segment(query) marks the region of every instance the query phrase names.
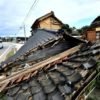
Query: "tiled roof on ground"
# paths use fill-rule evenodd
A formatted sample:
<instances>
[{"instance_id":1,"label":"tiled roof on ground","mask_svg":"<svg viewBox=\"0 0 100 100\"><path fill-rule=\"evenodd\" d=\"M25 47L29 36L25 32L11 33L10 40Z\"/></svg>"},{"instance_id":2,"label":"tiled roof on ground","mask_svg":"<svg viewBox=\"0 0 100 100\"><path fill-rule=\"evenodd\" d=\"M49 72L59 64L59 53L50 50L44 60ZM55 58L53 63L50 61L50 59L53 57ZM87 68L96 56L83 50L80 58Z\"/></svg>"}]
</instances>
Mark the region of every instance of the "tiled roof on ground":
<instances>
[{"instance_id":1,"label":"tiled roof on ground","mask_svg":"<svg viewBox=\"0 0 100 100\"><path fill-rule=\"evenodd\" d=\"M62 61L54 63L54 65L50 66L46 69L43 69L43 68L39 70L38 71L34 76L29 76L26 80L19 82L18 81L20 80L17 80L17 84L11 83L8 86L3 92L1 96L0 97L2 98L6 98L6 100L70 100L74 97L75 100L75 96L74 96L77 92L81 92L79 91L78 91L87 81L89 77L90 76L92 75L95 70L96 72L97 65L95 64L93 64L99 60L100 60L100 46L96 44L92 45L86 45L85 48L83 47L79 50L73 54L71 55L66 59ZM92 66L88 68L87 64L84 65L86 66L82 66L85 64L83 63L87 63L91 65ZM98 50L98 53L92 53L93 50ZM91 61L94 63L91 63L90 59L95 59ZM84 62L83 60L84 58ZM71 60L72 59L74 60ZM85 67L87 68L84 68Z\"/></svg>"},{"instance_id":2,"label":"tiled roof on ground","mask_svg":"<svg viewBox=\"0 0 100 100\"><path fill-rule=\"evenodd\" d=\"M19 51L13 56L6 61L7 62L14 61L15 60L22 55L23 55L29 51L30 50L36 48L41 47L41 46L51 42L59 39L60 37L61 36L56 33L58 32L53 31L49 31L42 29L38 29L34 31L34 36L30 37L29 40L25 43L26 44L22 46L20 50L19 48Z\"/></svg>"},{"instance_id":3,"label":"tiled roof on ground","mask_svg":"<svg viewBox=\"0 0 100 100\"><path fill-rule=\"evenodd\" d=\"M13 56L15 60L15 62L13 59L11 64L6 64L6 68L4 65L1 65L1 69L0 78L1 78L0 85L0 90L1 92L0 99L13 100L64 100L70 100L74 97L75 98L77 97L76 93L80 92L81 87L88 83L88 81L89 77L91 81L94 76L90 77L94 72L96 72L97 65L97 61L100 60L100 44L95 44L85 43L83 46L81 41L66 34L61 34L61 32L56 32L44 30L38 30L26 43L18 52L17 56ZM33 52L31 52L27 55L26 55L24 59L16 60L18 56L20 59L20 55L25 55L28 51L33 49L34 48L39 46L40 48L40 44L41 46L45 46L40 49L38 49ZM69 55L69 51L70 53L72 55ZM44 45L46 42L46 46ZM80 49L80 45L82 45L81 47ZM10 62L5 62L8 63Z\"/></svg>"},{"instance_id":4,"label":"tiled roof on ground","mask_svg":"<svg viewBox=\"0 0 100 100\"><path fill-rule=\"evenodd\" d=\"M66 34L64 36L62 31L62 33L58 31L52 31L48 30L38 29L36 32L35 30L35 34L31 37L30 38L20 50L13 56L4 62L2 63L1 64L0 70L7 68L6 70L10 68L8 67L13 68L14 66L14 69L18 67L20 64L20 66L25 66L27 62L28 63L31 62L36 63L40 61L48 58L52 56L60 53L81 43L82 43L82 41L72 37ZM10 65L8 64L11 63ZM22 68L24 67L20 67ZM26 55L27 54L29 55Z\"/></svg>"}]
</instances>

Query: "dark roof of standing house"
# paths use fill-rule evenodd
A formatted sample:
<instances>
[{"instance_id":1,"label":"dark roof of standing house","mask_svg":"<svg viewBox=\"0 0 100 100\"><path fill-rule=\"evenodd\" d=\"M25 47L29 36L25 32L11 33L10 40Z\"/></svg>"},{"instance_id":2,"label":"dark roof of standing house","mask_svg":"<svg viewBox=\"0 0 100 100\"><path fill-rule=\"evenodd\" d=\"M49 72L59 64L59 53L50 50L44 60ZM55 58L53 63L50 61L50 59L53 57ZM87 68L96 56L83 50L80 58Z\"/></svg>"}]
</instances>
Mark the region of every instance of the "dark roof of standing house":
<instances>
[{"instance_id":1,"label":"dark roof of standing house","mask_svg":"<svg viewBox=\"0 0 100 100\"><path fill-rule=\"evenodd\" d=\"M91 27L100 27L100 16L96 17L98 18L95 18L91 24Z\"/></svg>"},{"instance_id":2,"label":"dark roof of standing house","mask_svg":"<svg viewBox=\"0 0 100 100\"><path fill-rule=\"evenodd\" d=\"M39 22L49 17L53 17L54 18L62 25L63 25L62 21L61 21L55 16L53 11L51 11L51 12L35 20L35 21L31 27L32 29L36 29L38 24L39 24Z\"/></svg>"}]
</instances>

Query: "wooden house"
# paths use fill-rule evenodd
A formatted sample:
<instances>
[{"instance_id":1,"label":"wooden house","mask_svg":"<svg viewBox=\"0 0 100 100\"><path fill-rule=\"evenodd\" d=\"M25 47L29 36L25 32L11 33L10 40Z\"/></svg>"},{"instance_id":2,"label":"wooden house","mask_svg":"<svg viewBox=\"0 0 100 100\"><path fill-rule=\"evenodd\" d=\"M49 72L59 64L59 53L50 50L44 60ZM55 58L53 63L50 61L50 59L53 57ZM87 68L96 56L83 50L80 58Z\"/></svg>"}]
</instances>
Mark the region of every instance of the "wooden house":
<instances>
[{"instance_id":1,"label":"wooden house","mask_svg":"<svg viewBox=\"0 0 100 100\"><path fill-rule=\"evenodd\" d=\"M90 27L95 30L96 40L100 40L100 16L99 16L92 21L94 22L92 22Z\"/></svg>"},{"instance_id":2,"label":"wooden house","mask_svg":"<svg viewBox=\"0 0 100 100\"><path fill-rule=\"evenodd\" d=\"M45 29L52 30L56 30L61 29L61 28L63 24L59 19L55 16L53 11L51 11L51 12L37 19L36 20L31 27L32 28L32 32L33 31L39 28L40 29Z\"/></svg>"},{"instance_id":3,"label":"wooden house","mask_svg":"<svg viewBox=\"0 0 100 100\"><path fill-rule=\"evenodd\" d=\"M86 30L85 35L85 39L92 42L100 40L100 16L97 17L97 18L93 20L89 28Z\"/></svg>"},{"instance_id":4,"label":"wooden house","mask_svg":"<svg viewBox=\"0 0 100 100\"><path fill-rule=\"evenodd\" d=\"M93 29L88 29L86 32L86 40L90 41L91 42L95 42L96 40L96 31Z\"/></svg>"}]
</instances>

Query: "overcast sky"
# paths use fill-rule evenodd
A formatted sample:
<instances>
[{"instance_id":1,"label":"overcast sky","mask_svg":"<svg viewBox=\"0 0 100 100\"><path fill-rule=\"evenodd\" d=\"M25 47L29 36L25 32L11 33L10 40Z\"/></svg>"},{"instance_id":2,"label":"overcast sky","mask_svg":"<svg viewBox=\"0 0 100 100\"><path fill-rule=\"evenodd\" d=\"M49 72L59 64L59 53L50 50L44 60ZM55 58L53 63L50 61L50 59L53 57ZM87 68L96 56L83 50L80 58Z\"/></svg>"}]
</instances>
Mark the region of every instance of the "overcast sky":
<instances>
[{"instance_id":1,"label":"overcast sky","mask_svg":"<svg viewBox=\"0 0 100 100\"><path fill-rule=\"evenodd\" d=\"M30 28L34 21L41 16L51 11L54 11L55 15L64 23L68 24L73 27L79 28L86 25L89 25L94 19L95 18L100 15L100 0L38 0L38 1L35 7L34 6L28 17L25 21L27 37L28 36L30 35L31 28ZM12 36L22 36L24 35L23 31L24 30L19 28L22 26L22 23L30 8L35 0L0 0L0 37L1 35Z\"/></svg>"}]
</instances>

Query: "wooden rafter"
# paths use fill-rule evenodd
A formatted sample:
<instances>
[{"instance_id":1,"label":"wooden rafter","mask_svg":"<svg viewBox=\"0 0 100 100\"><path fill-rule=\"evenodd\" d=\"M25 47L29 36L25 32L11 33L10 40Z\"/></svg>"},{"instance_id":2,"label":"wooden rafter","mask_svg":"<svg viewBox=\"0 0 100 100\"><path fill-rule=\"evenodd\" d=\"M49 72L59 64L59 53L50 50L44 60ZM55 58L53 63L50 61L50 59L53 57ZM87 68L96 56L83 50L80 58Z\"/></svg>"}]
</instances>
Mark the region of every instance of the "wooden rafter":
<instances>
[{"instance_id":1,"label":"wooden rafter","mask_svg":"<svg viewBox=\"0 0 100 100\"><path fill-rule=\"evenodd\" d=\"M77 46L76 46L66 51L64 51L64 52L57 55L49 58L45 60L35 64L27 68L26 68L14 73L14 74L7 77L1 80L3 81L0 81L0 91L5 90L3 89L6 87L5 84L9 85L7 84L9 83L13 83L11 84L22 81L23 80L27 79L32 76L34 76L37 72L39 70L49 66L49 68L51 64L52 65L58 63L60 63L58 62L64 60L67 56L72 54L78 51L80 47L80 45L79 45ZM3 88L1 87L5 87Z\"/></svg>"}]
</instances>

